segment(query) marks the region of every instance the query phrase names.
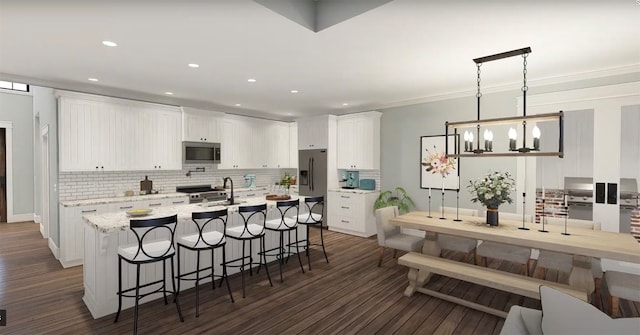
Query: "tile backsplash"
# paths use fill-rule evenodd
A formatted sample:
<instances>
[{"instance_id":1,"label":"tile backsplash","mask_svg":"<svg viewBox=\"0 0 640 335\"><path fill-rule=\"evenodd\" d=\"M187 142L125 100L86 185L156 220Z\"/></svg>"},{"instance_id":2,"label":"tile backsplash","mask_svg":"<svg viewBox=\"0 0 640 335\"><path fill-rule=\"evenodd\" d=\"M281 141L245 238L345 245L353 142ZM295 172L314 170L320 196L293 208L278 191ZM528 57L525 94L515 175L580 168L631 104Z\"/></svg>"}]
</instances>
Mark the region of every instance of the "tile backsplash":
<instances>
[{"instance_id":1,"label":"tile backsplash","mask_svg":"<svg viewBox=\"0 0 640 335\"><path fill-rule=\"evenodd\" d=\"M287 173L297 176L297 169L218 170L214 165L205 165L205 172L191 172L191 176L186 176L189 170L195 171L197 167L202 167L203 165L184 166L182 171L133 171L61 172L59 176L59 200L63 201L122 196L127 189L136 192L140 190L140 183L146 176L153 181L153 188L162 193L168 193L175 192L177 186L198 185L221 185L224 177L231 177L235 188L240 188L245 186L244 174L251 173L256 174L255 185L262 186L275 184Z\"/></svg>"}]
</instances>

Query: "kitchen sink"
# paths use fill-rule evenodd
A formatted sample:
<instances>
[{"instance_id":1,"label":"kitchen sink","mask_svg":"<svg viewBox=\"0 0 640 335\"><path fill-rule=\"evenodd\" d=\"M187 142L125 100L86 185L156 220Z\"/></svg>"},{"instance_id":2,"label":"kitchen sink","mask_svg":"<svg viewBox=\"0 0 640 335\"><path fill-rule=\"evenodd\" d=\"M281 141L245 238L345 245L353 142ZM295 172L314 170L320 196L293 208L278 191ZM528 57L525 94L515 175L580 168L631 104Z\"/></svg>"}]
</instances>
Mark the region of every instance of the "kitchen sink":
<instances>
[{"instance_id":1,"label":"kitchen sink","mask_svg":"<svg viewBox=\"0 0 640 335\"><path fill-rule=\"evenodd\" d=\"M232 206L228 200L222 200L220 201L212 201L204 203L201 203L200 206L205 207L224 206ZM246 201L240 200L236 200L233 205L237 205L246 203Z\"/></svg>"}]
</instances>

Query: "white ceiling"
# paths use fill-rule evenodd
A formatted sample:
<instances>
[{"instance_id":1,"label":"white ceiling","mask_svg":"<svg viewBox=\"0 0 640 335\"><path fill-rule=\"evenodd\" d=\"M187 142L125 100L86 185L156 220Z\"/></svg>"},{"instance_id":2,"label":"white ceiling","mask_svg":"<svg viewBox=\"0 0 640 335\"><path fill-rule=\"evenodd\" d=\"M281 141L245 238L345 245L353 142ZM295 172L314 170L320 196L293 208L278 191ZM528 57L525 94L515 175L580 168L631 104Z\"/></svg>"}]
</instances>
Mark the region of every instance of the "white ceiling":
<instances>
[{"instance_id":1,"label":"white ceiling","mask_svg":"<svg viewBox=\"0 0 640 335\"><path fill-rule=\"evenodd\" d=\"M395 0L316 33L250 0L114 1L50 1L0 0L0 80L20 80L28 83L283 120L311 114L356 112L425 101L434 97L475 90L476 76L474 58L528 46L533 50L528 59L528 77L531 83L567 76L574 78L596 74L637 71L640 65L640 7L635 0L581 1L576 0L542 1L503 0L483 1L455 1ZM522 58L515 57L482 65L482 87L518 84L522 79ZM102 45L103 39L117 42L119 46L112 48ZM187 63L199 63L199 69L188 68ZM99 82L88 82L89 77L99 78ZM248 83L247 78L255 78L258 82Z\"/></svg>"}]
</instances>

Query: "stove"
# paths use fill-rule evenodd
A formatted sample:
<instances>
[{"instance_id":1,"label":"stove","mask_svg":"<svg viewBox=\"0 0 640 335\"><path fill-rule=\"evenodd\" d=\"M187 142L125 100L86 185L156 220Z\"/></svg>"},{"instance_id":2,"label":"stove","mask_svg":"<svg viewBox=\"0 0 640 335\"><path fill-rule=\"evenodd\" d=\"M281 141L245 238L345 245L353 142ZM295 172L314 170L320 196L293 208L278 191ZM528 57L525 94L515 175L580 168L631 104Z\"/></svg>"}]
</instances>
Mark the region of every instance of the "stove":
<instances>
[{"instance_id":1,"label":"stove","mask_svg":"<svg viewBox=\"0 0 640 335\"><path fill-rule=\"evenodd\" d=\"M227 193L225 189L217 187L212 189L211 185L196 185L194 186L182 186L176 187L176 192L181 193L185 193L189 195L189 203L200 203L204 201L218 201L227 199Z\"/></svg>"}]
</instances>

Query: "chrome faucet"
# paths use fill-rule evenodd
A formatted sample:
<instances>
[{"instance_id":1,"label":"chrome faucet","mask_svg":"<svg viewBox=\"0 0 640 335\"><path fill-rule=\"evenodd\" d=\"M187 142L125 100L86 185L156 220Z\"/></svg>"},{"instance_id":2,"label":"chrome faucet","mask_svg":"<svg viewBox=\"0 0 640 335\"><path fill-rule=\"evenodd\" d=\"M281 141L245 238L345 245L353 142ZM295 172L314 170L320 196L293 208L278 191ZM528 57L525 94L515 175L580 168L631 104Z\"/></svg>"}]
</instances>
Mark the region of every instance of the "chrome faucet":
<instances>
[{"instance_id":1,"label":"chrome faucet","mask_svg":"<svg viewBox=\"0 0 640 335\"><path fill-rule=\"evenodd\" d=\"M223 182L223 188L225 188L226 190L227 182L228 180L230 183L231 191L229 201L229 205L233 205L234 203L234 193L233 180L229 177L224 177Z\"/></svg>"}]
</instances>

